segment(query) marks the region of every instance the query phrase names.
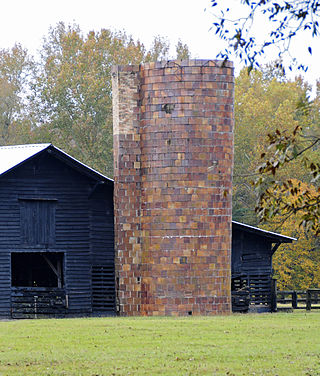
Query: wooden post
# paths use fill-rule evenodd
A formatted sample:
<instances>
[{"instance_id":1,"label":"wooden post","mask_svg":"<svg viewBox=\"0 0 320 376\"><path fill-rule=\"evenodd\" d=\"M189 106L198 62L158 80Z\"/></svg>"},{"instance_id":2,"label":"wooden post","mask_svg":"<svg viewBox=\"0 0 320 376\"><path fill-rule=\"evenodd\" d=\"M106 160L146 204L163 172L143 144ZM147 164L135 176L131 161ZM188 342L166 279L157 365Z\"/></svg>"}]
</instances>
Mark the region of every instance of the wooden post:
<instances>
[{"instance_id":1,"label":"wooden post","mask_svg":"<svg viewBox=\"0 0 320 376\"><path fill-rule=\"evenodd\" d=\"M311 309L311 297L312 295L310 290L308 289L306 293L306 310L310 311Z\"/></svg>"},{"instance_id":2,"label":"wooden post","mask_svg":"<svg viewBox=\"0 0 320 376\"><path fill-rule=\"evenodd\" d=\"M61 288L62 286L62 280L61 276L62 276L61 270L62 270L61 266L61 262L58 258L57 263L57 269L58 275L57 273L58 284L58 288Z\"/></svg>"},{"instance_id":3,"label":"wooden post","mask_svg":"<svg viewBox=\"0 0 320 376\"><path fill-rule=\"evenodd\" d=\"M298 292L294 291L292 293L292 307L293 309L297 309L298 304L297 293Z\"/></svg>"},{"instance_id":4,"label":"wooden post","mask_svg":"<svg viewBox=\"0 0 320 376\"><path fill-rule=\"evenodd\" d=\"M271 281L271 312L276 312L277 310L277 293L276 282L277 282L276 278L272 278Z\"/></svg>"},{"instance_id":5,"label":"wooden post","mask_svg":"<svg viewBox=\"0 0 320 376\"><path fill-rule=\"evenodd\" d=\"M55 267L46 255L42 254L43 257L51 268L55 275L56 275L57 279L57 287L60 288L62 287L61 268L61 265L59 259L57 262L57 268L55 268Z\"/></svg>"}]
</instances>

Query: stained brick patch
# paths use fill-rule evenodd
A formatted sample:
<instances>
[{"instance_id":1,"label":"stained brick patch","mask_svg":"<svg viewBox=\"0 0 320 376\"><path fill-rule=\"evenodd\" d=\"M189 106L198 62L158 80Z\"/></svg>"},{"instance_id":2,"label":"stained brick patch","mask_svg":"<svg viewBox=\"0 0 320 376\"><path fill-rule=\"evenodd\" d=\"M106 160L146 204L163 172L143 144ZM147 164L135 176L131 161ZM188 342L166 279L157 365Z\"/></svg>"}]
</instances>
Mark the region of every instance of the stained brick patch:
<instances>
[{"instance_id":1,"label":"stained brick patch","mask_svg":"<svg viewBox=\"0 0 320 376\"><path fill-rule=\"evenodd\" d=\"M231 258L231 202L233 151L233 99L234 81L232 64L219 61L190 60L150 63L139 66L120 66L113 69L114 130L116 265L118 310L121 315L207 315L229 313L231 308L230 293Z\"/></svg>"}]
</instances>

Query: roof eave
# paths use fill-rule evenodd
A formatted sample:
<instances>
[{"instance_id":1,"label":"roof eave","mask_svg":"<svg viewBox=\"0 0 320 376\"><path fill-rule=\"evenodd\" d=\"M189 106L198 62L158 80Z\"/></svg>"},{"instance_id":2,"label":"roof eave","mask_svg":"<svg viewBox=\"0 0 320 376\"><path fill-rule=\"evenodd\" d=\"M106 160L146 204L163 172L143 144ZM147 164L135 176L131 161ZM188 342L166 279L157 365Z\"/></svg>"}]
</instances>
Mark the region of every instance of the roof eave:
<instances>
[{"instance_id":1,"label":"roof eave","mask_svg":"<svg viewBox=\"0 0 320 376\"><path fill-rule=\"evenodd\" d=\"M51 144L48 148L48 152L52 154L57 158L61 160L72 167L85 174L93 178L98 181L103 181L109 185L113 185L114 180L104 175L83 163L68 154L55 146Z\"/></svg>"},{"instance_id":2,"label":"roof eave","mask_svg":"<svg viewBox=\"0 0 320 376\"><path fill-rule=\"evenodd\" d=\"M292 241L296 241L297 239L295 238L283 235L269 231L265 230L249 225L241 223L236 221L232 221L232 224L241 229L248 232L268 238L271 241L275 243L279 242L280 243L292 243Z\"/></svg>"}]
</instances>

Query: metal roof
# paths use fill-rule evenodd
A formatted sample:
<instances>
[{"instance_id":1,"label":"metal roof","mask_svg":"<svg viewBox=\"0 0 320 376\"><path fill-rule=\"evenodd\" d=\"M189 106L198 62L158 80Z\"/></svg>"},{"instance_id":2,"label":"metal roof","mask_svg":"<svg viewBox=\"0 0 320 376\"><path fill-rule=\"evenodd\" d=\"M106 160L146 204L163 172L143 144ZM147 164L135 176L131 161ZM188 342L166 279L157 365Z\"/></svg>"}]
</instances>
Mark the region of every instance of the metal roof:
<instances>
[{"instance_id":1,"label":"metal roof","mask_svg":"<svg viewBox=\"0 0 320 376\"><path fill-rule=\"evenodd\" d=\"M60 149L49 143L45 143L43 144L30 144L22 145L4 146L0 147L0 175L1 175L13 169L40 153L46 150L50 151L55 156L76 168L80 169L90 175L100 179L110 181L108 182L113 182L113 180L84 164L79 161L66 153Z\"/></svg>"},{"instance_id":2,"label":"metal roof","mask_svg":"<svg viewBox=\"0 0 320 376\"><path fill-rule=\"evenodd\" d=\"M43 150L47 148L51 144L32 144L28 145L4 146L0 147L0 175L6 172L19 165L31 157Z\"/></svg>"},{"instance_id":3,"label":"metal roof","mask_svg":"<svg viewBox=\"0 0 320 376\"><path fill-rule=\"evenodd\" d=\"M287 236L277 233L265 230L249 225L235 221L232 221L232 225L241 229L247 232L254 233L257 235L263 236L269 238L274 242L289 243L298 239L291 237Z\"/></svg>"}]
</instances>

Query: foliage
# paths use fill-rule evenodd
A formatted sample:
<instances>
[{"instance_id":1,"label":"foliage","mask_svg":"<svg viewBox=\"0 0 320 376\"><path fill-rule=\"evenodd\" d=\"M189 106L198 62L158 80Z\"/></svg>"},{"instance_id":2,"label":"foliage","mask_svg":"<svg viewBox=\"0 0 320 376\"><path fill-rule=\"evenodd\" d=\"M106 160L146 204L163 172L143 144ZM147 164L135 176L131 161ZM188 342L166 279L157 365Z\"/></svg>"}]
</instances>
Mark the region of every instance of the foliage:
<instances>
[{"instance_id":1,"label":"foliage","mask_svg":"<svg viewBox=\"0 0 320 376\"><path fill-rule=\"evenodd\" d=\"M167 38L158 35L154 37L150 51L148 52L145 60L148 61L155 61L168 60L169 56L170 44Z\"/></svg>"},{"instance_id":2,"label":"foliage","mask_svg":"<svg viewBox=\"0 0 320 376\"><path fill-rule=\"evenodd\" d=\"M308 231L312 231L316 234L320 234L320 189L318 183L320 175L319 152L318 148L320 143L319 118L319 85L318 87L317 98L312 104L305 95L297 103L292 115L288 117L286 126L279 118L276 129L271 129L268 133L267 145L269 149L260 153L265 162L258 169L260 176L255 182L257 199L257 213L262 220L269 220L277 216L287 217L300 213L300 223ZM228 19L229 15L233 8L225 9L214 25L217 34L229 43L229 48L219 55L226 59L233 51L247 64L249 73L255 67L259 67L261 56L272 47L277 46L279 50L279 58L288 53L291 41L296 39L298 35L318 37L319 33L319 22L320 2L316 0L291 1L251 0L241 0L243 15L236 19ZM300 180L307 182L312 182L316 188L315 195L311 194L308 188L304 190L299 186L292 186L292 178L295 174L295 168L299 163L301 172ZM261 46L255 34L262 23L266 25L262 33L263 37ZM284 75L285 67L283 62L279 59L273 66ZM212 7L218 6L219 1L212 0ZM308 50L311 55L312 50L309 44ZM300 64L300 68L307 69Z\"/></svg>"},{"instance_id":3,"label":"foliage","mask_svg":"<svg viewBox=\"0 0 320 376\"><path fill-rule=\"evenodd\" d=\"M290 82L278 71L274 71L268 66L261 71L253 70L249 76L244 68L236 79L235 96L235 151L233 219L254 225L258 225L259 215L265 220L264 228L298 238L297 242L281 246L274 256L273 263L278 282L279 288L283 289L320 287L320 247L314 232L319 223L317 209L320 198L318 176L315 170L308 170L308 166L319 163L319 151L316 140L319 121L319 97L310 102L308 95L309 88L300 77ZM296 135L295 143L290 139L289 135ZM259 200L256 213L253 211L257 200ZM268 138L275 143L269 148ZM261 166L261 154L265 159L265 163ZM250 183L256 178L256 186ZM306 148L303 154L297 155ZM313 230L308 234L308 228ZM274 151L279 145L279 150Z\"/></svg>"},{"instance_id":4,"label":"foliage","mask_svg":"<svg viewBox=\"0 0 320 376\"><path fill-rule=\"evenodd\" d=\"M186 43L185 45L179 38L177 45L176 46L176 51L177 59L182 59L180 60L186 59L190 59L191 55L189 48Z\"/></svg>"},{"instance_id":5,"label":"foliage","mask_svg":"<svg viewBox=\"0 0 320 376\"><path fill-rule=\"evenodd\" d=\"M320 4L319 0L280 0L276 1L270 0L244 0L238 1L241 8L232 6L228 7L225 2L217 0L212 0L212 6L216 9L216 20L213 24L217 35L228 43L228 47L225 51L220 53L220 56L226 59L234 53L242 59L248 67L249 71L255 67L259 67L260 61L263 54L270 51L272 47L278 47L278 57L281 58L286 55L290 55L290 44L295 42L302 33L306 41L310 36L315 37L319 37L319 26ZM261 41L257 35L261 30L261 25L264 25L263 36ZM312 54L312 49L309 43L306 49L306 53ZM308 68L299 62L298 68L306 69ZM295 59L292 59L288 69L291 69ZM280 65L284 70L284 65L280 61ZM219 14L218 5L221 7ZM238 14L235 14L235 8Z\"/></svg>"},{"instance_id":6,"label":"foliage","mask_svg":"<svg viewBox=\"0 0 320 376\"><path fill-rule=\"evenodd\" d=\"M31 95L32 115L36 125L33 132L34 141L52 142L73 156L103 173L112 176L113 172L112 145L112 101L111 66L118 64L138 64L142 62L168 58L170 44L164 37L156 36L151 48L148 52L142 43L136 41L124 32L115 32L105 29L83 35L78 25L67 25L60 23L54 27L50 29L41 49L41 57L34 74L34 82ZM182 55L188 53L188 47L181 42L178 52Z\"/></svg>"},{"instance_id":7,"label":"foliage","mask_svg":"<svg viewBox=\"0 0 320 376\"><path fill-rule=\"evenodd\" d=\"M256 171L261 162L260 155L265 152L268 146L266 142L267 135L279 128L293 131L298 124L303 123L310 125L309 117L304 113L297 113L296 109L299 102L307 101L308 86L299 78L292 81L287 80L279 71L271 70L269 65L261 70L253 70L249 76L244 68L236 79L235 92L235 137L234 178L233 215L234 219L240 221L254 225L259 223L254 209L259 192L255 190L251 183L257 175ZM292 169L284 168L281 172L282 177L290 177L304 180L305 171L299 164L292 162Z\"/></svg>"},{"instance_id":8,"label":"foliage","mask_svg":"<svg viewBox=\"0 0 320 376\"><path fill-rule=\"evenodd\" d=\"M269 155L262 153L261 157L265 159L264 163L259 167L260 176L256 179L255 184L258 194L258 202L256 210L260 218L265 221L278 217L287 218L294 216L299 220L299 224L307 230L317 235L320 233L320 188L319 184L320 172L319 153L320 135L317 122L314 127L310 118L310 126L306 127L298 124L292 132L277 129L272 133L268 135L270 148L274 151ZM283 176L282 171L287 168L292 169L292 165L297 163L298 161L306 174L306 180L313 184L315 188L311 189L308 185L293 181L291 176ZM307 116L311 112L307 110Z\"/></svg>"},{"instance_id":9,"label":"foliage","mask_svg":"<svg viewBox=\"0 0 320 376\"><path fill-rule=\"evenodd\" d=\"M276 252L273 257L273 265L277 279L277 285L279 290L287 290L300 289L305 290L309 288L320 288L320 244L318 238L307 232L305 227L299 225L301 214L297 214L288 218L281 217L276 221L270 222L264 227L270 230L281 231L282 234L297 238L297 240L287 244L283 244ZM294 187L299 185L304 190L308 189L312 195L316 195L316 191L314 187L292 178L292 184ZM295 201L294 197L288 195L288 200Z\"/></svg>"},{"instance_id":10,"label":"foliage","mask_svg":"<svg viewBox=\"0 0 320 376\"><path fill-rule=\"evenodd\" d=\"M254 375L316 375L320 374L319 357L320 345L317 337L320 329L319 313L300 313L264 315L258 314L213 317L169 318L106 318L46 320L27 320L0 322L0 374L11 376L18 375L52 375L84 376L101 375Z\"/></svg>"},{"instance_id":11,"label":"foliage","mask_svg":"<svg viewBox=\"0 0 320 376\"><path fill-rule=\"evenodd\" d=\"M48 36L44 41L41 53L41 60L37 68L32 98L34 116L38 124L37 138L53 142L77 158L106 174L112 175L112 130L111 67L115 64L136 64L143 60L145 52L143 45L129 37L123 32L114 33L104 29L99 32L90 32L87 36L83 37L78 26L74 25L67 27L61 22L56 28L51 28Z\"/></svg>"},{"instance_id":12,"label":"foliage","mask_svg":"<svg viewBox=\"0 0 320 376\"><path fill-rule=\"evenodd\" d=\"M26 143L29 139L31 125L26 116L26 88L30 78L30 71L33 65L31 58L27 55L27 51L19 45L15 45L13 48L0 50L0 145L6 145L11 142L18 143L24 139Z\"/></svg>"},{"instance_id":13,"label":"foliage","mask_svg":"<svg viewBox=\"0 0 320 376\"><path fill-rule=\"evenodd\" d=\"M316 238L309 235L308 234L303 227L298 226L294 220L292 220L284 223L284 224L281 228L282 233L288 233L297 237L297 241L290 244L282 245L280 249L276 251L273 257L273 265L275 272L275 276L277 279L277 286L279 290L294 290L298 289L305 290L309 288L320 288L320 245Z\"/></svg>"}]
</instances>

